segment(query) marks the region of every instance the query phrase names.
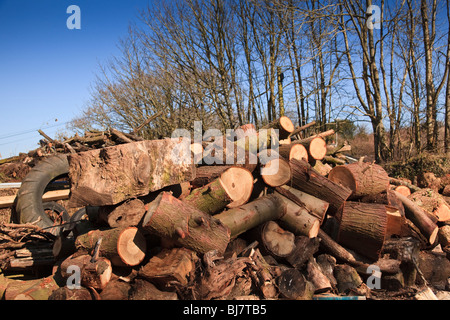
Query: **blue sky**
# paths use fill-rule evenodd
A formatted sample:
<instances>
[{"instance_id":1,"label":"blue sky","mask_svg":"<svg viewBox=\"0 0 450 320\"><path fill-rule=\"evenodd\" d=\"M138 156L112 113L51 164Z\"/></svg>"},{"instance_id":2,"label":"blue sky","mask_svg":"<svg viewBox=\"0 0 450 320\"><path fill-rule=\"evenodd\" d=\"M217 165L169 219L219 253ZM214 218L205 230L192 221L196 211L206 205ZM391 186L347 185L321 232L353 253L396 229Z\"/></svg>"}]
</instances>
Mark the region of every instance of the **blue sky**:
<instances>
[{"instance_id":1,"label":"blue sky","mask_svg":"<svg viewBox=\"0 0 450 320\"><path fill-rule=\"evenodd\" d=\"M51 137L62 132L71 133L66 129L65 124L80 114L89 98L90 87L99 71L99 65L118 53L117 45L120 38L126 36L128 27L131 22L136 21L140 10L148 6L150 0L123 0L119 1L105 0L0 0L0 159L10 157L37 148L40 136L37 130L41 129ZM77 5L80 9L81 29L68 29L66 23L71 14L66 12L69 5Z\"/></svg>"}]
</instances>

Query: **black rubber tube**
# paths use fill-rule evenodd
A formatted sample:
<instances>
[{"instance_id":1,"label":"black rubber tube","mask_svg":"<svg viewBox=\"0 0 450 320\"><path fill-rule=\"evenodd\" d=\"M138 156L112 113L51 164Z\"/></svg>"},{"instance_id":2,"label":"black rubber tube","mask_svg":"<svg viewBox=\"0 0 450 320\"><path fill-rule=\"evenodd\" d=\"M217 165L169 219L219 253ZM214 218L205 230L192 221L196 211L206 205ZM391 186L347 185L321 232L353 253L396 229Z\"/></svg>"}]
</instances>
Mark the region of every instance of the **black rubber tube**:
<instances>
[{"instance_id":1,"label":"black rubber tube","mask_svg":"<svg viewBox=\"0 0 450 320\"><path fill-rule=\"evenodd\" d=\"M41 161L34 167L30 171L22 182L21 186L17 195L16 210L17 219L19 223L30 223L39 220L36 224L43 228L53 227L54 223L45 213L43 206L42 197L47 186L51 181L57 178L68 174L69 166L66 155L57 155L46 158ZM55 234L60 234L60 228L52 228L50 231Z\"/></svg>"}]
</instances>

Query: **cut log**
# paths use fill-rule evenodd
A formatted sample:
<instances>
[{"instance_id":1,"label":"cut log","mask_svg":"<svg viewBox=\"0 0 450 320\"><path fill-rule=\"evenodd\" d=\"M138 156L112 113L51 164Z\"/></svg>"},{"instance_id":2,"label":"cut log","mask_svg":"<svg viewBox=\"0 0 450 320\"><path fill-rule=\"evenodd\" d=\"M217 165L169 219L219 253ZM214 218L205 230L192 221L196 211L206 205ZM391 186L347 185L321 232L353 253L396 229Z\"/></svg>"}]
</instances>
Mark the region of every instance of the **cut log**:
<instances>
[{"instance_id":1,"label":"cut log","mask_svg":"<svg viewBox=\"0 0 450 320\"><path fill-rule=\"evenodd\" d=\"M282 199L275 195L268 195L259 198L242 206L228 210L214 216L217 219L224 225L228 227L231 233L231 238L234 238L243 233L267 221L280 219L286 212L286 207Z\"/></svg>"},{"instance_id":2,"label":"cut log","mask_svg":"<svg viewBox=\"0 0 450 320\"><path fill-rule=\"evenodd\" d=\"M405 196L409 196L411 194L411 190L407 186L401 185L396 187L395 188L394 190L399 193Z\"/></svg>"},{"instance_id":3,"label":"cut log","mask_svg":"<svg viewBox=\"0 0 450 320\"><path fill-rule=\"evenodd\" d=\"M321 224L325 219L327 211L329 207L329 203L307 193L291 187L286 185L276 188L276 191L298 205L307 209L309 213L319 219Z\"/></svg>"},{"instance_id":4,"label":"cut log","mask_svg":"<svg viewBox=\"0 0 450 320\"><path fill-rule=\"evenodd\" d=\"M93 256L86 254L75 254L65 259L61 264L60 269L62 278L66 280L73 275L74 269L72 269L75 265L80 271L80 285L87 288L91 287L97 290L101 290L104 289L110 280L112 275L112 266L110 261L104 257L99 257L95 261L91 261Z\"/></svg>"},{"instance_id":5,"label":"cut log","mask_svg":"<svg viewBox=\"0 0 450 320\"><path fill-rule=\"evenodd\" d=\"M426 211L432 217L438 221L442 222L450 220L450 206L445 200L438 192L431 189L422 189L411 194L411 195L407 197L420 207Z\"/></svg>"},{"instance_id":6,"label":"cut log","mask_svg":"<svg viewBox=\"0 0 450 320\"><path fill-rule=\"evenodd\" d=\"M263 179L266 184L272 187L277 187L286 184L290 181L291 177L291 169L288 161L282 158L279 158L268 161L265 165L261 165L261 175Z\"/></svg>"},{"instance_id":7,"label":"cut log","mask_svg":"<svg viewBox=\"0 0 450 320\"><path fill-rule=\"evenodd\" d=\"M281 194L278 195L284 202L286 206L286 213L279 221L280 225L284 228L290 231L298 236L303 235L308 237L313 238L317 236L320 228L320 220L316 217L311 214L309 210L304 207L299 205L287 198Z\"/></svg>"},{"instance_id":8,"label":"cut log","mask_svg":"<svg viewBox=\"0 0 450 320\"><path fill-rule=\"evenodd\" d=\"M101 256L105 257L111 261L112 265L117 266L135 266L141 263L145 257L146 253L146 242L145 238L139 229L135 227L127 227L123 228L117 228L102 230L93 230L76 238L75 245L78 250L84 250L91 253L100 237L102 240L99 252Z\"/></svg>"},{"instance_id":9,"label":"cut log","mask_svg":"<svg viewBox=\"0 0 450 320\"><path fill-rule=\"evenodd\" d=\"M131 284L127 281L123 281L118 278L116 279L112 279L100 293L100 296L101 300L112 300L116 301L123 300L128 300L129 298L129 293L131 289Z\"/></svg>"},{"instance_id":10,"label":"cut log","mask_svg":"<svg viewBox=\"0 0 450 320\"><path fill-rule=\"evenodd\" d=\"M320 137L314 137L311 139L304 139L297 142L296 143L304 146L308 153L308 159L313 160L321 160L326 156L327 150L327 145L324 139Z\"/></svg>"},{"instance_id":11,"label":"cut log","mask_svg":"<svg viewBox=\"0 0 450 320\"><path fill-rule=\"evenodd\" d=\"M321 293L329 291L333 289L333 287L329 279L324 273L319 265L314 258L311 258L308 263L307 266L307 279L314 285L315 289L315 293Z\"/></svg>"},{"instance_id":12,"label":"cut log","mask_svg":"<svg viewBox=\"0 0 450 320\"><path fill-rule=\"evenodd\" d=\"M287 160L295 159L308 161L308 152L306 148L301 144L291 144L293 143L285 145L281 145L278 147L278 151L280 155L281 156Z\"/></svg>"},{"instance_id":13,"label":"cut log","mask_svg":"<svg viewBox=\"0 0 450 320\"><path fill-rule=\"evenodd\" d=\"M237 207L246 203L249 199L253 190L253 176L251 172L244 168L236 167L231 167L225 171L216 179L204 186L193 190L190 194L183 199L184 202L208 214L214 214L222 210L226 207L231 208Z\"/></svg>"},{"instance_id":14,"label":"cut log","mask_svg":"<svg viewBox=\"0 0 450 320\"><path fill-rule=\"evenodd\" d=\"M191 186L192 184L193 188L198 188L203 186L207 184L220 177L221 174L228 169L234 167L231 165L203 165L196 168L196 177L191 182Z\"/></svg>"},{"instance_id":15,"label":"cut log","mask_svg":"<svg viewBox=\"0 0 450 320\"><path fill-rule=\"evenodd\" d=\"M194 275L196 264L199 260L195 252L185 248L174 248L172 249L164 249L159 253L151 258L145 265L141 267L138 273L138 276L156 284L161 289L168 289L172 291L174 285L177 284L185 287Z\"/></svg>"},{"instance_id":16,"label":"cut log","mask_svg":"<svg viewBox=\"0 0 450 320\"><path fill-rule=\"evenodd\" d=\"M410 199L398 193L395 193L399 199L404 205L406 218L412 221L413 223L420 231L430 244L434 244L437 237L438 231L438 226L430 218L426 212Z\"/></svg>"},{"instance_id":17,"label":"cut log","mask_svg":"<svg viewBox=\"0 0 450 320\"><path fill-rule=\"evenodd\" d=\"M129 199L124 202L118 205L112 206L103 206L99 208L99 218L104 221L112 228L135 226L137 226L144 215L146 211L144 202L139 199Z\"/></svg>"},{"instance_id":18,"label":"cut log","mask_svg":"<svg viewBox=\"0 0 450 320\"><path fill-rule=\"evenodd\" d=\"M339 229L337 242L373 260L378 260L386 236L388 220L386 210L386 206L382 204L371 204L347 201L342 208L340 212L335 215L339 223Z\"/></svg>"},{"instance_id":19,"label":"cut log","mask_svg":"<svg viewBox=\"0 0 450 320\"><path fill-rule=\"evenodd\" d=\"M391 178L389 179L390 183L390 184L398 186L402 185L407 187L413 192L421 190L422 189L412 184L411 182L404 179L399 179Z\"/></svg>"},{"instance_id":20,"label":"cut log","mask_svg":"<svg viewBox=\"0 0 450 320\"><path fill-rule=\"evenodd\" d=\"M286 117L287 116L283 116L265 126L262 127L262 129L274 129L278 130L279 138L279 140L282 140L288 138L290 134L294 131L294 126L290 118Z\"/></svg>"},{"instance_id":21,"label":"cut log","mask_svg":"<svg viewBox=\"0 0 450 320\"><path fill-rule=\"evenodd\" d=\"M226 225L222 224L220 220L205 213L174 197L169 192L161 192L155 200L149 204L149 208L143 219L142 224L143 228L149 232L164 238L173 240L180 245L193 250L199 253L205 253L216 248L223 255L230 240L230 231Z\"/></svg>"},{"instance_id":22,"label":"cut log","mask_svg":"<svg viewBox=\"0 0 450 320\"><path fill-rule=\"evenodd\" d=\"M357 272L356 269L349 265L345 264L337 264L334 269L334 275L337 281L337 287L340 293L347 293L350 291L356 290L363 282L361 278Z\"/></svg>"},{"instance_id":23,"label":"cut log","mask_svg":"<svg viewBox=\"0 0 450 320\"><path fill-rule=\"evenodd\" d=\"M293 268L292 269L288 269L283 272L278 279L278 287L280 292L284 298L292 300L311 300L314 294L315 289L313 284L305 278L301 272L297 269Z\"/></svg>"},{"instance_id":24,"label":"cut log","mask_svg":"<svg viewBox=\"0 0 450 320\"><path fill-rule=\"evenodd\" d=\"M291 253L286 259L289 263L291 265L295 268L299 269L303 267L313 256L319 249L320 243L320 238L310 238L303 236L297 236L295 240L295 248Z\"/></svg>"},{"instance_id":25,"label":"cut log","mask_svg":"<svg viewBox=\"0 0 450 320\"><path fill-rule=\"evenodd\" d=\"M316 121L312 121L302 126L300 126L294 129L294 130L290 135L291 137L297 135L303 131L315 125L316 123Z\"/></svg>"},{"instance_id":26,"label":"cut log","mask_svg":"<svg viewBox=\"0 0 450 320\"><path fill-rule=\"evenodd\" d=\"M52 293L49 297L48 300L55 301L66 301L64 300L73 301L78 301L93 300L93 298L91 292L86 288L82 287L78 289L70 289L66 286L62 287L61 287L54 291Z\"/></svg>"},{"instance_id":27,"label":"cut log","mask_svg":"<svg viewBox=\"0 0 450 320\"><path fill-rule=\"evenodd\" d=\"M52 293L59 288L58 283L53 276L49 276L44 278L24 281L22 280L9 280L6 289L4 292L4 300L48 300Z\"/></svg>"},{"instance_id":28,"label":"cut log","mask_svg":"<svg viewBox=\"0 0 450 320\"><path fill-rule=\"evenodd\" d=\"M340 185L321 175L313 169L311 167L306 161L294 159L290 161L291 173L291 181L289 185L294 188L309 194L312 194L316 197L329 203L328 214L333 215L336 213L352 193L352 190L346 187Z\"/></svg>"},{"instance_id":29,"label":"cut log","mask_svg":"<svg viewBox=\"0 0 450 320\"><path fill-rule=\"evenodd\" d=\"M274 221L267 221L258 227L258 232L263 254L266 253L279 260L286 257L292 253L295 247L295 235L291 232L284 229L279 226L279 224Z\"/></svg>"},{"instance_id":30,"label":"cut log","mask_svg":"<svg viewBox=\"0 0 450 320\"><path fill-rule=\"evenodd\" d=\"M353 199L373 194L377 194L388 190L389 186L389 177L386 171L379 165L371 163L362 163L359 162L335 167L329 173L327 178L352 190L352 194L348 199Z\"/></svg>"},{"instance_id":31,"label":"cut log","mask_svg":"<svg viewBox=\"0 0 450 320\"><path fill-rule=\"evenodd\" d=\"M168 292L159 290L157 287L150 282L142 279L136 279L132 285L130 291L129 300L146 300L144 301L153 300L178 300L177 292Z\"/></svg>"},{"instance_id":32,"label":"cut log","mask_svg":"<svg viewBox=\"0 0 450 320\"><path fill-rule=\"evenodd\" d=\"M95 206L114 205L133 197L146 195L150 192L162 189L163 187L195 179L195 166L191 159L188 139L163 139L161 140L149 140L130 143L68 155L69 167L69 175L71 183L71 193L69 201L69 207Z\"/></svg>"}]
</instances>

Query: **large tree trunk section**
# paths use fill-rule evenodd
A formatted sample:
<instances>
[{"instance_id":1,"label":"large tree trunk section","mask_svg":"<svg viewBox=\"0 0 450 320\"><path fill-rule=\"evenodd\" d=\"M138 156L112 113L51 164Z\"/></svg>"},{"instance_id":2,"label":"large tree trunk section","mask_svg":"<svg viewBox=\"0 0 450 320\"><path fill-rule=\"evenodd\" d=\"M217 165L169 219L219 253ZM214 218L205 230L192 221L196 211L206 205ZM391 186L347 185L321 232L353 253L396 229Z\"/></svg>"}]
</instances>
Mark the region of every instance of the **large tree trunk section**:
<instances>
[{"instance_id":1,"label":"large tree trunk section","mask_svg":"<svg viewBox=\"0 0 450 320\"><path fill-rule=\"evenodd\" d=\"M290 118L286 117L287 116L283 116L261 128L262 129L274 129L278 130L279 138L279 140L282 140L288 138L290 134L295 130L294 126Z\"/></svg>"},{"instance_id":2,"label":"large tree trunk section","mask_svg":"<svg viewBox=\"0 0 450 320\"><path fill-rule=\"evenodd\" d=\"M278 196L283 200L286 205L286 213L279 221L281 226L290 231L296 235L303 235L308 237L313 238L317 236L320 228L320 220L311 214L309 210L304 207L300 206L287 198L280 194Z\"/></svg>"},{"instance_id":3,"label":"large tree trunk section","mask_svg":"<svg viewBox=\"0 0 450 320\"><path fill-rule=\"evenodd\" d=\"M352 190L346 187L340 185L321 175L313 169L311 167L307 162L294 159L290 161L291 173L292 176L290 186L309 194L314 194L314 196L329 203L328 214L333 215L336 213L351 194Z\"/></svg>"},{"instance_id":4,"label":"large tree trunk section","mask_svg":"<svg viewBox=\"0 0 450 320\"><path fill-rule=\"evenodd\" d=\"M141 220L144 215L146 211L144 202L139 199L130 199L118 205L112 206L103 206L99 208L99 218L104 221L112 228L124 227L133 226L137 226Z\"/></svg>"},{"instance_id":5,"label":"large tree trunk section","mask_svg":"<svg viewBox=\"0 0 450 320\"><path fill-rule=\"evenodd\" d=\"M188 140L176 139L164 139L162 140L149 140L130 143L68 155L69 167L69 175L71 183L71 193L69 201L69 207L114 205L132 197L147 195L149 192L159 190L167 186L195 179L195 166L191 160L189 145L185 146Z\"/></svg>"},{"instance_id":6,"label":"large tree trunk section","mask_svg":"<svg viewBox=\"0 0 450 320\"><path fill-rule=\"evenodd\" d=\"M112 275L112 267L111 263L107 258L99 257L94 261L90 261L94 258L90 255L86 254L79 255L75 254L62 261L60 268L61 275L66 281L73 274L74 270L70 269L74 266L78 267L80 271L80 285L87 288L91 287L97 290L101 290L104 289L110 280Z\"/></svg>"},{"instance_id":7,"label":"large tree trunk section","mask_svg":"<svg viewBox=\"0 0 450 320\"><path fill-rule=\"evenodd\" d=\"M205 253L216 248L220 253L224 253L231 237L228 228L217 219L190 205L174 197L169 192L161 192L155 200L147 206L149 206L148 211L144 217L142 224L144 229L163 238L170 239L183 246L199 253Z\"/></svg>"},{"instance_id":8,"label":"large tree trunk section","mask_svg":"<svg viewBox=\"0 0 450 320\"><path fill-rule=\"evenodd\" d=\"M231 238L234 238L243 233L267 221L280 219L286 212L286 207L282 199L275 195L268 195L259 198L242 206L228 210L214 216L217 219L223 224L228 227L231 233Z\"/></svg>"},{"instance_id":9,"label":"large tree trunk section","mask_svg":"<svg viewBox=\"0 0 450 320\"><path fill-rule=\"evenodd\" d=\"M231 167L225 171L217 178L205 186L195 189L188 196L183 199L184 202L208 214L214 214L222 210L226 207L231 208L245 204L249 199L253 190L253 176L251 172L246 169L237 167Z\"/></svg>"},{"instance_id":10,"label":"large tree trunk section","mask_svg":"<svg viewBox=\"0 0 450 320\"><path fill-rule=\"evenodd\" d=\"M76 238L75 245L78 250L84 250L91 253L100 237L102 239L99 251L100 255L109 259L114 266L135 266L141 263L145 257L146 253L146 241L142 233L135 227L127 227L123 228L116 228L104 230L93 230Z\"/></svg>"},{"instance_id":11,"label":"large tree trunk section","mask_svg":"<svg viewBox=\"0 0 450 320\"><path fill-rule=\"evenodd\" d=\"M445 221L450 220L450 206L439 193L433 190L429 189L422 189L424 190L414 192L414 193L407 197L414 202L428 213L434 219L441 222Z\"/></svg>"},{"instance_id":12,"label":"large tree trunk section","mask_svg":"<svg viewBox=\"0 0 450 320\"><path fill-rule=\"evenodd\" d=\"M434 244L437 237L438 231L439 229L435 222L433 222L426 211L425 211L410 199L398 193L395 193L399 199L404 205L406 218L412 221L413 224L419 229L421 233L426 239L430 244Z\"/></svg>"},{"instance_id":13,"label":"large tree trunk section","mask_svg":"<svg viewBox=\"0 0 450 320\"><path fill-rule=\"evenodd\" d=\"M350 199L358 198L364 196L383 192L389 189L389 177L386 171L380 165L369 163L358 163L360 162L346 165L333 167L327 178L350 189L353 191Z\"/></svg>"},{"instance_id":14,"label":"large tree trunk section","mask_svg":"<svg viewBox=\"0 0 450 320\"><path fill-rule=\"evenodd\" d=\"M382 204L371 204L347 201L340 212L335 216L339 222L339 230L337 242L371 259L376 260L378 259L386 236L388 220L386 210L386 206Z\"/></svg>"},{"instance_id":15,"label":"large tree trunk section","mask_svg":"<svg viewBox=\"0 0 450 320\"><path fill-rule=\"evenodd\" d=\"M306 209L308 212L319 220L321 224L324 220L326 216L327 211L329 207L329 203L323 200L317 198L307 193L291 187L286 185L276 188L276 192L277 192L290 200L299 206Z\"/></svg>"},{"instance_id":16,"label":"large tree trunk section","mask_svg":"<svg viewBox=\"0 0 450 320\"><path fill-rule=\"evenodd\" d=\"M274 159L269 161L265 164L261 166L261 175L264 181L268 186L275 187L281 186L288 183L291 178L291 169L288 161L282 158L277 158L279 159Z\"/></svg>"},{"instance_id":17,"label":"large tree trunk section","mask_svg":"<svg viewBox=\"0 0 450 320\"><path fill-rule=\"evenodd\" d=\"M308 161L308 152L306 148L301 144L289 144L285 145L280 145L278 149L278 151L280 155L281 156L287 160L295 159Z\"/></svg>"}]
</instances>

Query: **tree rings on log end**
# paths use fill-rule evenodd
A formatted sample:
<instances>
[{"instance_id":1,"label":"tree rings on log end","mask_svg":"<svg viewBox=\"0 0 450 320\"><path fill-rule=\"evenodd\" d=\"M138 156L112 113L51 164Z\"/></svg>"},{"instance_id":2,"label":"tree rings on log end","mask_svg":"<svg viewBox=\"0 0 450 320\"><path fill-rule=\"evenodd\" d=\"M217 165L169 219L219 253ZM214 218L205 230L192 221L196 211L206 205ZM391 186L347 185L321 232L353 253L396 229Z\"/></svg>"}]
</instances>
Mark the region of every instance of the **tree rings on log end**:
<instances>
[{"instance_id":1,"label":"tree rings on log end","mask_svg":"<svg viewBox=\"0 0 450 320\"><path fill-rule=\"evenodd\" d=\"M231 167L222 173L219 179L221 185L225 191L232 202L227 205L228 208L234 208L240 206L244 204L249 200L251 195L253 191L253 177L252 173L248 170L244 168L238 167Z\"/></svg>"}]
</instances>

